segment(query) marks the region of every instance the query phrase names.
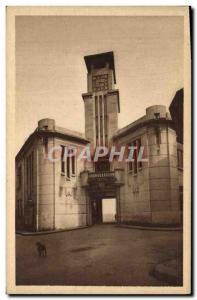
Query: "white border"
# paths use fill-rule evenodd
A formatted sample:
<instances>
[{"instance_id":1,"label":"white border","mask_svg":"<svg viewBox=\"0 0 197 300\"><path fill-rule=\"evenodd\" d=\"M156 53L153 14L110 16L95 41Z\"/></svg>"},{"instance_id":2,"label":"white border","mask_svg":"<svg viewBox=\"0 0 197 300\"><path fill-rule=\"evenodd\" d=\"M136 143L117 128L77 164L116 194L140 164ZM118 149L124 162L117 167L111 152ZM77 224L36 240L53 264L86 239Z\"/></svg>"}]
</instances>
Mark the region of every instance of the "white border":
<instances>
[{"instance_id":1,"label":"white border","mask_svg":"<svg viewBox=\"0 0 197 300\"><path fill-rule=\"evenodd\" d=\"M1 227L0 244L0 253L2 258L1 263L1 270L3 270L0 275L1 283L1 287L0 291L1 299L6 297L5 292L5 228L5 166L5 6L15 5L45 5L49 6L51 5L55 6L60 5L92 5L92 1L83 1L85 2L75 0L69 1L60 0L53 4L52 1L40 1L36 0L32 1L6 1L2 0L0 6L0 34L1 32L0 45L1 43L0 49L1 81L0 88L2 93L1 94L0 124L1 136L0 158L1 168L0 176L1 180L1 196L0 223ZM173 1L173 3L170 1L156 1L152 1L148 2L139 0L130 2L125 0L121 1L113 0L115 1L104 0L106 1L95 1L94 5L151 5L191 5L196 9L197 5L196 1ZM197 112L197 108L195 107L195 113ZM196 121L195 123L195 130L196 128ZM195 33L195 39L196 37L196 31ZM194 86L196 83L195 79ZM194 186L196 182L195 181Z\"/></svg>"}]
</instances>

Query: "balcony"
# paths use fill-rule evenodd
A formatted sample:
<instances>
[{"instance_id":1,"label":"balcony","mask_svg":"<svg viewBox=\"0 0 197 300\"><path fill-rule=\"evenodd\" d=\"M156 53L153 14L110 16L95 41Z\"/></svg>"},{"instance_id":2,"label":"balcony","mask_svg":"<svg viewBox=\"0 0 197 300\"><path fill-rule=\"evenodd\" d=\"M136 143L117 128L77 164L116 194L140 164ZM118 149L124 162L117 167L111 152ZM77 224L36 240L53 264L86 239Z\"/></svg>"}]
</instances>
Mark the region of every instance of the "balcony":
<instances>
[{"instance_id":1,"label":"balcony","mask_svg":"<svg viewBox=\"0 0 197 300\"><path fill-rule=\"evenodd\" d=\"M88 179L89 183L91 181L99 180L100 181L107 180L114 181L116 180L115 173L114 171L103 171L101 172L93 172L88 174Z\"/></svg>"},{"instance_id":2,"label":"balcony","mask_svg":"<svg viewBox=\"0 0 197 300\"><path fill-rule=\"evenodd\" d=\"M114 183L117 185L121 185L124 184L124 170L122 169L116 169L113 171L109 171L93 172L85 171L81 172L80 176L81 178L81 185L82 187L86 187L97 182Z\"/></svg>"}]
</instances>

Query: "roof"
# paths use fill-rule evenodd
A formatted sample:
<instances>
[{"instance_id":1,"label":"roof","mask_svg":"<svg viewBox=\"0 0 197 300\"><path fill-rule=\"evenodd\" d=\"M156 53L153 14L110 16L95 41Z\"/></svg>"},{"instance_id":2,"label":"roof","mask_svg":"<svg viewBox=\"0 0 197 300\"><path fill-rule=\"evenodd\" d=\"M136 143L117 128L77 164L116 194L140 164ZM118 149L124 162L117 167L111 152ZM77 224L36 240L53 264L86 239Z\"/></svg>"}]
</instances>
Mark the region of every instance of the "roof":
<instances>
[{"instance_id":1,"label":"roof","mask_svg":"<svg viewBox=\"0 0 197 300\"><path fill-rule=\"evenodd\" d=\"M97 68L101 68L105 66L106 63L109 63L109 68L113 70L114 78L114 83L116 83L115 67L114 60L114 54L112 50L111 52L107 52L98 54L85 56L84 58L88 72L90 72L91 68L91 65L93 65Z\"/></svg>"},{"instance_id":2,"label":"roof","mask_svg":"<svg viewBox=\"0 0 197 300\"><path fill-rule=\"evenodd\" d=\"M144 116L131 123L120 129L115 133L114 138L124 135L134 127L137 125L138 125L144 121L146 120L146 115L144 115Z\"/></svg>"},{"instance_id":3,"label":"roof","mask_svg":"<svg viewBox=\"0 0 197 300\"><path fill-rule=\"evenodd\" d=\"M48 131L39 130L37 127L36 130L31 134L30 134L19 151L16 156L16 160L18 160L23 153L32 145L35 139L35 138L45 136L56 137L70 141L76 142L78 143L85 144L89 143L89 142L82 133L64 128L56 126L55 125L55 130L46 130Z\"/></svg>"},{"instance_id":4,"label":"roof","mask_svg":"<svg viewBox=\"0 0 197 300\"><path fill-rule=\"evenodd\" d=\"M68 135L75 137L78 137L86 140L85 138L85 134L81 133L82 132L75 131L65 128L57 126L55 126L55 131L63 134Z\"/></svg>"},{"instance_id":5,"label":"roof","mask_svg":"<svg viewBox=\"0 0 197 300\"><path fill-rule=\"evenodd\" d=\"M144 116L140 118L126 126L120 129L114 134L113 139L116 140L121 137L125 136L131 132L133 132L138 129L147 126L157 126L160 124L167 124L172 128L174 128L173 121L169 119L164 118L154 119L148 119L146 115L144 115Z\"/></svg>"}]
</instances>

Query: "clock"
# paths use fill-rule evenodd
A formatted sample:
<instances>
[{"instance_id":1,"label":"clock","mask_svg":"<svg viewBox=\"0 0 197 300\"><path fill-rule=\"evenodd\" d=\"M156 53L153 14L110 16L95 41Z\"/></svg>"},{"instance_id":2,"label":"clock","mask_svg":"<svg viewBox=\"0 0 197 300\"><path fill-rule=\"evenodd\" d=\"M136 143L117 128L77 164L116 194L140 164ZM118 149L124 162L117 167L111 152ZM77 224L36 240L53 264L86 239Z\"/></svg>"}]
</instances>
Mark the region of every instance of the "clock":
<instances>
[{"instance_id":1,"label":"clock","mask_svg":"<svg viewBox=\"0 0 197 300\"><path fill-rule=\"evenodd\" d=\"M104 74L100 75L94 75L92 78L92 87L94 92L96 92L106 90L108 89L108 76L107 74Z\"/></svg>"}]
</instances>

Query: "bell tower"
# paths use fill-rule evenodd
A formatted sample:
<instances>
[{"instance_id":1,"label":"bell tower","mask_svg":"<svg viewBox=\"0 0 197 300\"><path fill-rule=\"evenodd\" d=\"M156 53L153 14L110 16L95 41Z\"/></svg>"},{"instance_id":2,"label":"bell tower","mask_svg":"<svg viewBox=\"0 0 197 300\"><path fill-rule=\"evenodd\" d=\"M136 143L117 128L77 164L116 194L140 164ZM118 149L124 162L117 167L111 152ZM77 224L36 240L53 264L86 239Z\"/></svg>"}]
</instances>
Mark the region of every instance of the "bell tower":
<instances>
[{"instance_id":1,"label":"bell tower","mask_svg":"<svg viewBox=\"0 0 197 300\"><path fill-rule=\"evenodd\" d=\"M112 137L118 129L118 113L120 112L119 101L119 91L113 86L116 84L116 80L114 60L114 55L112 51L104 53L86 56L84 58L87 69L87 93L82 94L84 102L85 108L85 132L86 138L90 141L92 149L95 149L96 146L101 146L110 147Z\"/></svg>"}]
</instances>

